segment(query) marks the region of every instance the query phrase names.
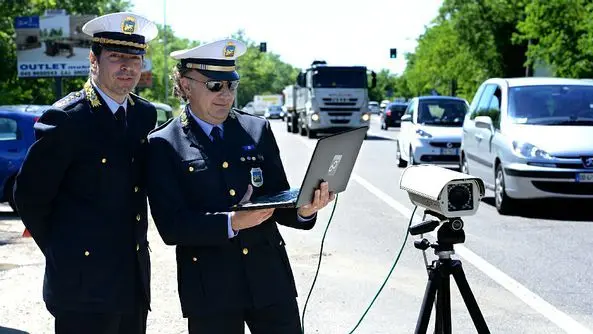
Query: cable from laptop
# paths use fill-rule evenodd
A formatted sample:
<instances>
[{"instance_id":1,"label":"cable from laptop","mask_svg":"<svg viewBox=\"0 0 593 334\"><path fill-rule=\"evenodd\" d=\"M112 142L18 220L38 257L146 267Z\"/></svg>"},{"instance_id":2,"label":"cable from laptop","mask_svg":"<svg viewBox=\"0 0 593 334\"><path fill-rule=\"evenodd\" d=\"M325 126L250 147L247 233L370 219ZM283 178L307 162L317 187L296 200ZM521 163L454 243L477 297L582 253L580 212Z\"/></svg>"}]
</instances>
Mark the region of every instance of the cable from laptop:
<instances>
[{"instance_id":1,"label":"cable from laptop","mask_svg":"<svg viewBox=\"0 0 593 334\"><path fill-rule=\"evenodd\" d=\"M354 332L362 322L362 321L376 300L386 284L395 268L399 260L404 248L408 238L409 234L408 232L410 227L413 220L414 215L417 209L417 206L415 206L409 220L409 223L406 230L406 234L403 242L396 258L388 274L383 283L376 294L366 310L361 317L358 322L355 326L349 333L350 334L354 333Z\"/></svg>"},{"instance_id":2,"label":"cable from laptop","mask_svg":"<svg viewBox=\"0 0 593 334\"><path fill-rule=\"evenodd\" d=\"M348 333L350 334L354 333L359 326L370 309L382 291L394 270L400 258L406 243L409 235L408 231L412 223L417 207L415 206L411 215L409 221L408 225L406 229L406 234L397 256L387 276L378 291L369 305L353 329ZM325 230L322 238L320 250L318 263L315 275L304 306L303 311L301 323L302 323L302 333L305 334L305 318L306 308L317 279L320 268L323 251L324 243L327 231L332 220L335 210L338 198L338 194L336 194L336 198L333 206L332 211Z\"/></svg>"},{"instance_id":3,"label":"cable from laptop","mask_svg":"<svg viewBox=\"0 0 593 334\"><path fill-rule=\"evenodd\" d=\"M305 334L305 321L304 323L306 309L308 302L316 282L319 272L322 258L324 243L326 235L334 214L338 199L338 195L336 192L334 202L332 210L321 241L318 264L314 278L304 305L301 323L302 323L302 333Z\"/></svg>"}]
</instances>

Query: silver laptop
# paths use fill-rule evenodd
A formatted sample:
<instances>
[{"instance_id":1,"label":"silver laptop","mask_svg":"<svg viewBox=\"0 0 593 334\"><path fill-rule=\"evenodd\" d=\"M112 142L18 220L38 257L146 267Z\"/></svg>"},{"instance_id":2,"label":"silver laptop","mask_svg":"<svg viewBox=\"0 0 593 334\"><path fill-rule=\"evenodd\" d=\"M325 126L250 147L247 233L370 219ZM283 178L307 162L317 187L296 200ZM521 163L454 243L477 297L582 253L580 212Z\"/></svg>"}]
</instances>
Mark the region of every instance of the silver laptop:
<instances>
[{"instance_id":1,"label":"silver laptop","mask_svg":"<svg viewBox=\"0 0 593 334\"><path fill-rule=\"evenodd\" d=\"M311 158L304 178L301 187L254 198L249 202L235 205L231 210L235 211L263 209L268 208L296 208L311 203L314 198L314 191L319 188L321 182L327 181L329 185L329 191L335 193L343 192L346 188L365 136L369 127L361 127L318 139L315 149Z\"/></svg>"}]
</instances>

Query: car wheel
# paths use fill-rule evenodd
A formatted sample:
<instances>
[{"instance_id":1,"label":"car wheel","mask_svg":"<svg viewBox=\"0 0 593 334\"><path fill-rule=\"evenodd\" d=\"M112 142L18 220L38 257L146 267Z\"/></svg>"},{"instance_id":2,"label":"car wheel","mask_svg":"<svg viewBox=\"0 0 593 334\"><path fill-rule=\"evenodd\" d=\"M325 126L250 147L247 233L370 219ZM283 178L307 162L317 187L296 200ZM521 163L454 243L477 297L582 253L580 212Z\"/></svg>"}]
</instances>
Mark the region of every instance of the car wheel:
<instances>
[{"instance_id":1,"label":"car wheel","mask_svg":"<svg viewBox=\"0 0 593 334\"><path fill-rule=\"evenodd\" d=\"M407 163L406 161L402 159L401 155L401 151L399 146L399 142L397 140L396 143L396 158L398 161L398 167L406 167Z\"/></svg>"},{"instance_id":2,"label":"car wheel","mask_svg":"<svg viewBox=\"0 0 593 334\"><path fill-rule=\"evenodd\" d=\"M409 165L416 165L416 161L415 163L412 147L410 147L409 150Z\"/></svg>"},{"instance_id":3,"label":"car wheel","mask_svg":"<svg viewBox=\"0 0 593 334\"><path fill-rule=\"evenodd\" d=\"M500 164L496 167L495 174L495 205L497 210L500 214L505 215L511 214L514 210L515 206L515 200L507 196L506 191L504 175L503 171L502 164Z\"/></svg>"},{"instance_id":4,"label":"car wheel","mask_svg":"<svg viewBox=\"0 0 593 334\"><path fill-rule=\"evenodd\" d=\"M461 172L465 174L470 174L469 171L468 163L466 158L465 155L462 155L461 159L460 168Z\"/></svg>"}]
</instances>

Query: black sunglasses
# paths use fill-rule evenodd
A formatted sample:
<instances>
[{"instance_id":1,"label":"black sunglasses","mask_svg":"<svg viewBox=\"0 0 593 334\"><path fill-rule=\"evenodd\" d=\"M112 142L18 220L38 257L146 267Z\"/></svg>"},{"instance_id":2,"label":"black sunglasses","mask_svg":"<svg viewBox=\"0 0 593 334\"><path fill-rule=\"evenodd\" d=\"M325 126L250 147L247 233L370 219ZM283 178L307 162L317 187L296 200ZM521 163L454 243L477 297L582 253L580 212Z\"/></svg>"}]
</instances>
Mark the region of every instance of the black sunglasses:
<instances>
[{"instance_id":1,"label":"black sunglasses","mask_svg":"<svg viewBox=\"0 0 593 334\"><path fill-rule=\"evenodd\" d=\"M230 91L235 91L237 88L239 84L239 80L225 81L212 80L206 81L201 81L194 78L192 78L188 76L183 77L200 83L204 83L207 89L212 92L219 92L223 89L224 85L224 83L227 83L227 85Z\"/></svg>"}]
</instances>

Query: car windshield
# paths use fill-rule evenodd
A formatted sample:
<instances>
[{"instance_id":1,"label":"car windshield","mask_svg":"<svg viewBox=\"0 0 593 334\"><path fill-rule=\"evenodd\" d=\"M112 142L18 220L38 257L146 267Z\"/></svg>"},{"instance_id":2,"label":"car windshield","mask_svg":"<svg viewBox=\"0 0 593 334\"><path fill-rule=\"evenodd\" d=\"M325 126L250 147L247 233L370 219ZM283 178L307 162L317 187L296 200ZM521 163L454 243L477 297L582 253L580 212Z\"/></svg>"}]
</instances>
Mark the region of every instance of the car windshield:
<instances>
[{"instance_id":1,"label":"car windshield","mask_svg":"<svg viewBox=\"0 0 593 334\"><path fill-rule=\"evenodd\" d=\"M509 95L508 114L512 122L520 124L563 125L593 125L593 86L567 85L548 85L544 86L534 86L512 87L509 91Z\"/></svg>"},{"instance_id":2,"label":"car windshield","mask_svg":"<svg viewBox=\"0 0 593 334\"><path fill-rule=\"evenodd\" d=\"M460 100L434 99L436 100L422 100L419 102L418 113L418 123L427 125L444 126L462 126L463 120L468 109L467 105L464 101Z\"/></svg>"},{"instance_id":3,"label":"car windshield","mask_svg":"<svg viewBox=\"0 0 593 334\"><path fill-rule=\"evenodd\" d=\"M322 67L317 69L313 73L313 87L318 88L367 88L367 76L366 71L357 69L347 69L325 68Z\"/></svg>"},{"instance_id":4,"label":"car windshield","mask_svg":"<svg viewBox=\"0 0 593 334\"><path fill-rule=\"evenodd\" d=\"M268 109L270 111L282 111L282 110L281 106L269 106Z\"/></svg>"}]
</instances>

